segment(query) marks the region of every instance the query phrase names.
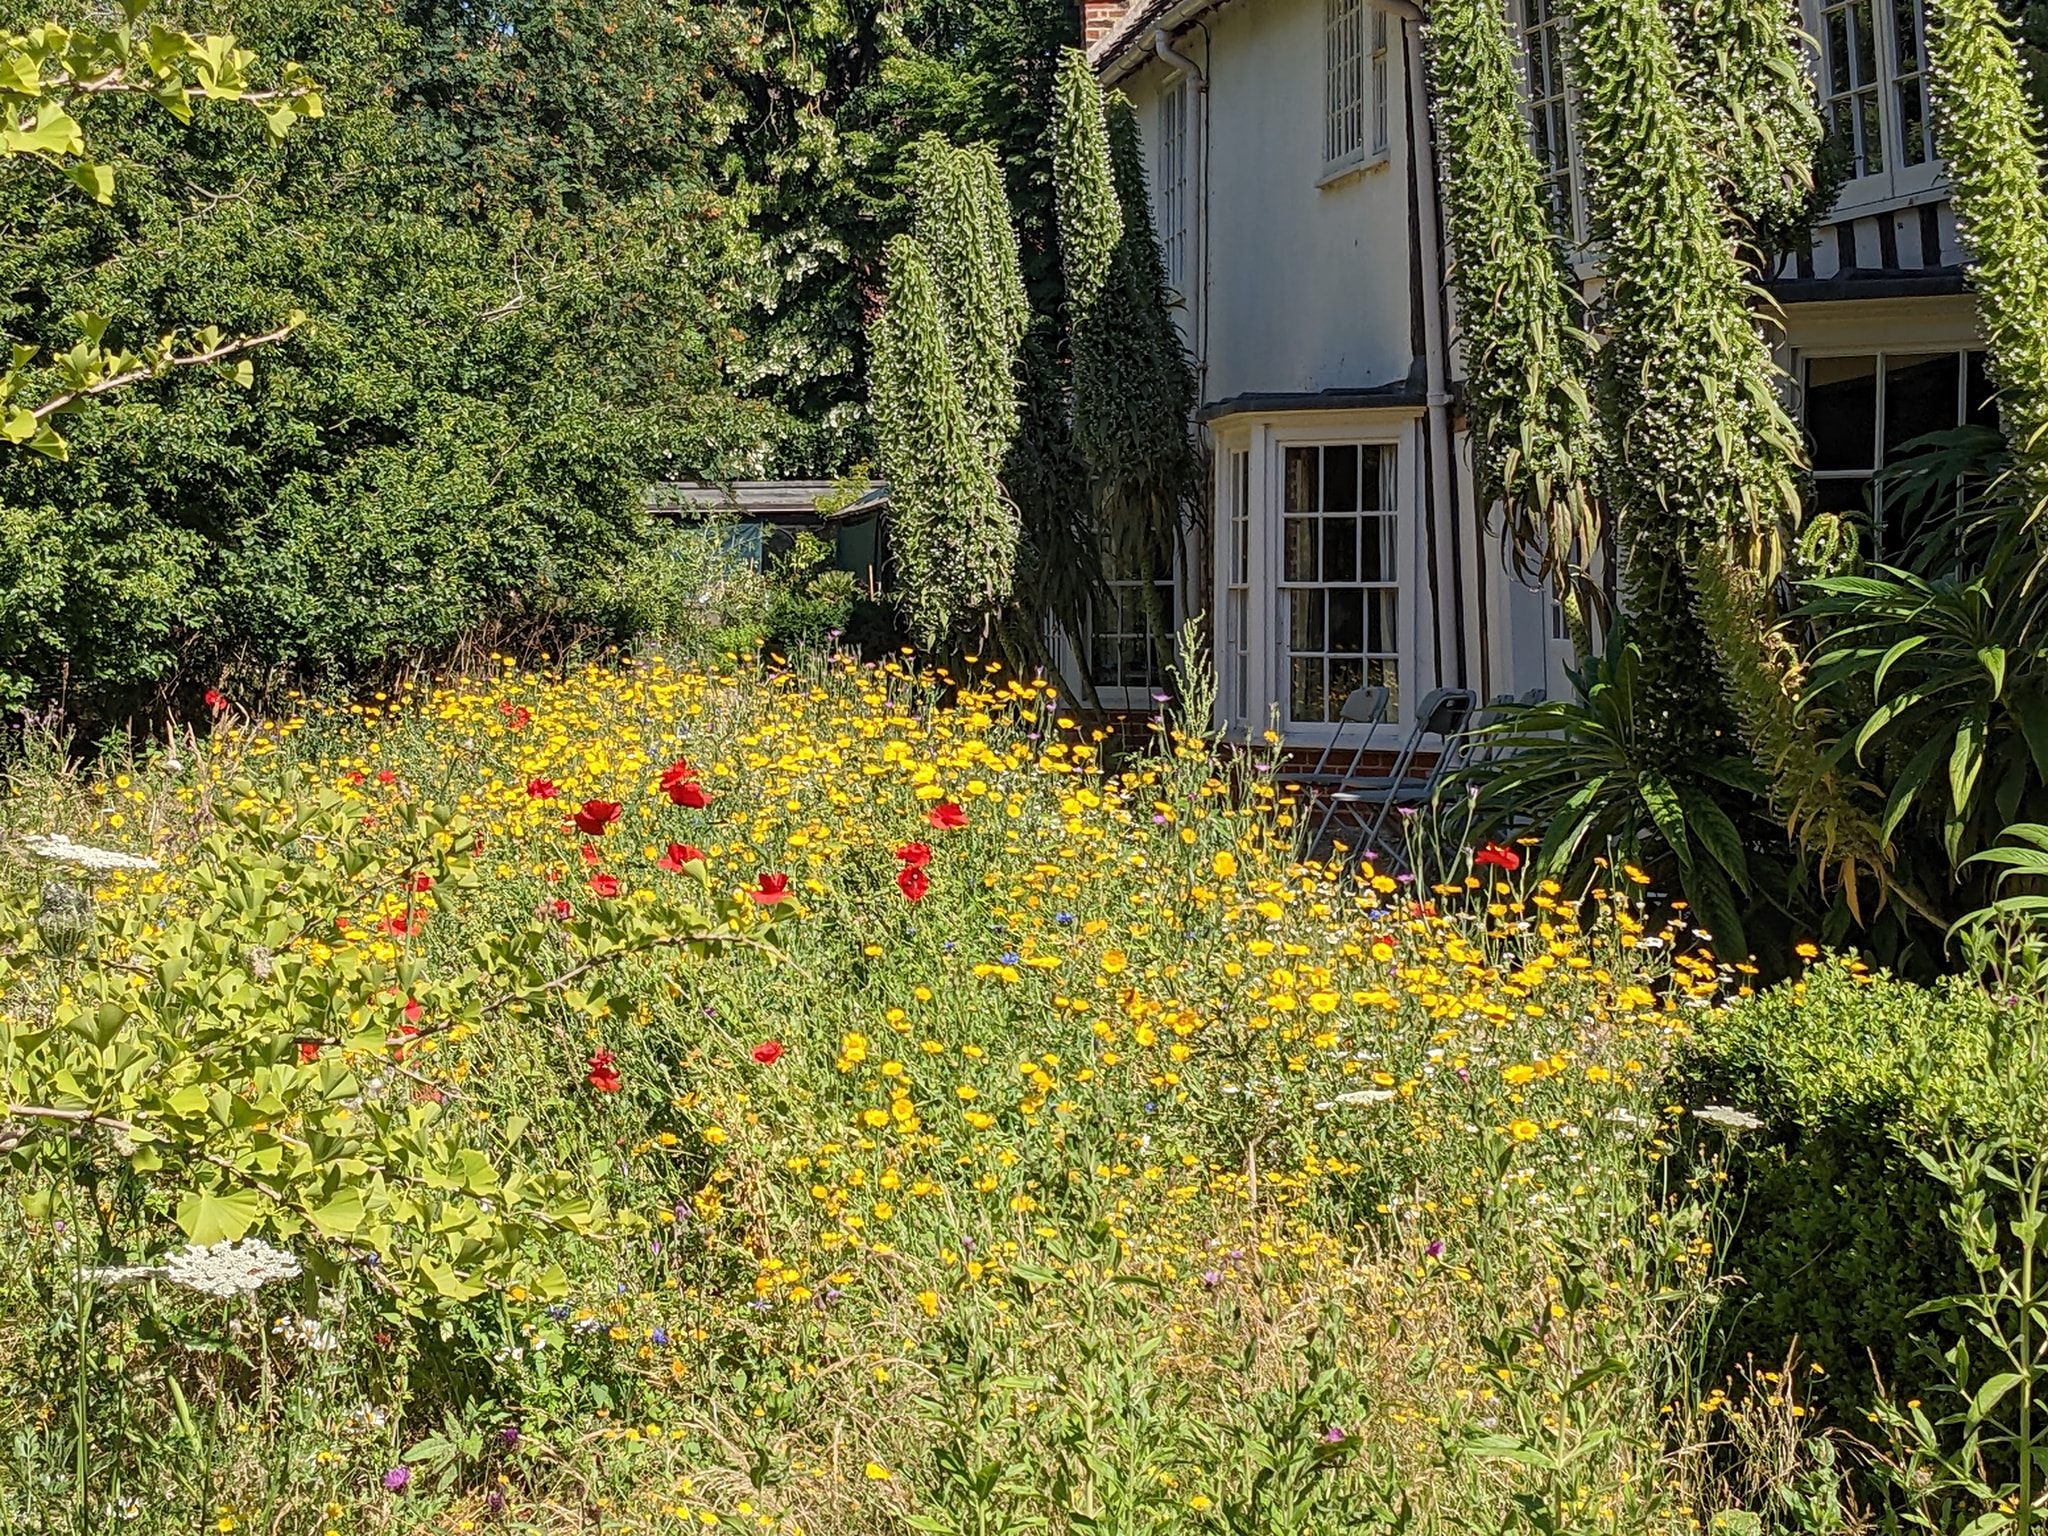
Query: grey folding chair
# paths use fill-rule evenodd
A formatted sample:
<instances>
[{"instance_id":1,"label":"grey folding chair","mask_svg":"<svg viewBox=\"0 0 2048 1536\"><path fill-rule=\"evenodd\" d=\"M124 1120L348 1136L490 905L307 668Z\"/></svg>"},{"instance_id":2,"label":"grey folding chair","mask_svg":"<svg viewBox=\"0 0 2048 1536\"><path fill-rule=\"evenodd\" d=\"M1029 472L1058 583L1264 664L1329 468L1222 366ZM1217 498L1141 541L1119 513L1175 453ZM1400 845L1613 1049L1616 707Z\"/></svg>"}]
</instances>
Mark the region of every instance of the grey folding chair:
<instances>
[{"instance_id":1,"label":"grey folding chair","mask_svg":"<svg viewBox=\"0 0 2048 1536\"><path fill-rule=\"evenodd\" d=\"M1315 835L1318 840L1328 832L1339 811L1353 815L1363 828L1367 808L1376 807L1378 811L1365 831L1365 848L1376 848L1387 820L1398 805L1426 803L1446 774L1455 767L1478 700L1472 689L1439 688L1424 696L1417 711L1414 725L1388 774L1349 782L1327 793L1323 813ZM1437 737L1438 750L1425 769L1415 766L1426 737Z\"/></svg>"},{"instance_id":2,"label":"grey folding chair","mask_svg":"<svg viewBox=\"0 0 2048 1536\"><path fill-rule=\"evenodd\" d=\"M1283 775L1286 784L1306 787L1349 784L1357 778L1360 766L1372 740L1373 727L1383 719L1391 694L1385 685L1369 684L1351 690L1341 707L1335 730L1324 746L1313 768L1303 775ZM1341 755L1347 730L1357 728L1357 743L1346 766L1339 772L1330 766Z\"/></svg>"}]
</instances>

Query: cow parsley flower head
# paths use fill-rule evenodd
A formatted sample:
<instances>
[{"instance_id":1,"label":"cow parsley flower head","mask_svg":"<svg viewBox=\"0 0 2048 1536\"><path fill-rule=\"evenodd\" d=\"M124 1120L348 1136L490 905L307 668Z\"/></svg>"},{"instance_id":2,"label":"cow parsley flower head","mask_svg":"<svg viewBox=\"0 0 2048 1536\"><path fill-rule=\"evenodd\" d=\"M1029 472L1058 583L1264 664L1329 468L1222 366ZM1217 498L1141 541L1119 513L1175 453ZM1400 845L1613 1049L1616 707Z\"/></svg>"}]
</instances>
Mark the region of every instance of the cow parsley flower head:
<instances>
[{"instance_id":1,"label":"cow parsley flower head","mask_svg":"<svg viewBox=\"0 0 2048 1536\"><path fill-rule=\"evenodd\" d=\"M109 850L75 842L63 833L25 835L20 843L32 856L97 873L119 870L140 871L157 870L160 866L154 859L115 850Z\"/></svg>"},{"instance_id":2,"label":"cow parsley flower head","mask_svg":"<svg viewBox=\"0 0 2048 1536\"><path fill-rule=\"evenodd\" d=\"M296 1258L255 1238L237 1241L222 1241L209 1246L194 1245L166 1257L163 1267L166 1278L175 1284L208 1295L224 1298L251 1295L273 1281L293 1278L301 1272Z\"/></svg>"},{"instance_id":3,"label":"cow parsley flower head","mask_svg":"<svg viewBox=\"0 0 2048 1536\"><path fill-rule=\"evenodd\" d=\"M1765 1122L1760 1118L1748 1112L1725 1105L1708 1105L1692 1111L1695 1118L1729 1131L1748 1131L1762 1128Z\"/></svg>"}]
</instances>

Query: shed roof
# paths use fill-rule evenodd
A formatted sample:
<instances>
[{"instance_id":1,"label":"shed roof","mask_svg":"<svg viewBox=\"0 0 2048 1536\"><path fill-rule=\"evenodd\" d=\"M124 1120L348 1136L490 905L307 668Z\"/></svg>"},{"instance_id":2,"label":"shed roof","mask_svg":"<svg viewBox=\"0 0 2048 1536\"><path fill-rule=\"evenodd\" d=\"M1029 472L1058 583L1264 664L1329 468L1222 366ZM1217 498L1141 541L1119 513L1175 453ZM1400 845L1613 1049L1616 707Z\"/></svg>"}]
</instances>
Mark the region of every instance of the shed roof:
<instances>
[{"instance_id":1,"label":"shed roof","mask_svg":"<svg viewBox=\"0 0 2048 1536\"><path fill-rule=\"evenodd\" d=\"M651 514L677 516L727 515L745 520L821 519L835 521L871 516L888 505L888 485L875 480L856 484L822 479L785 479L781 480L745 480L730 482L673 481L654 484L646 494L646 505Z\"/></svg>"}]
</instances>

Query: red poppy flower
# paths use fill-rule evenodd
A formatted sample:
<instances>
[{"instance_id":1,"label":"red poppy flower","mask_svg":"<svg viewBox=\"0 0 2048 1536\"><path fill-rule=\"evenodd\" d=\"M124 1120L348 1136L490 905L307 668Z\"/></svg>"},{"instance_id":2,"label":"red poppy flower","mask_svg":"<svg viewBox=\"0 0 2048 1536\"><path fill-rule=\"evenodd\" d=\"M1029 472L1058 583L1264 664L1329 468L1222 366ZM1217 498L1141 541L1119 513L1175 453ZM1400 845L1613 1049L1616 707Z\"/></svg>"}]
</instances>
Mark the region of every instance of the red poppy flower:
<instances>
[{"instance_id":1,"label":"red poppy flower","mask_svg":"<svg viewBox=\"0 0 2048 1536\"><path fill-rule=\"evenodd\" d=\"M757 886L747 893L754 901L763 905L774 905L788 898L789 877L785 874L763 872L757 875Z\"/></svg>"},{"instance_id":2,"label":"red poppy flower","mask_svg":"<svg viewBox=\"0 0 2048 1536\"><path fill-rule=\"evenodd\" d=\"M1520 867L1522 860L1520 855L1512 849L1500 844L1489 842L1480 848L1474 855L1474 864L1493 866L1507 872L1513 872Z\"/></svg>"},{"instance_id":3,"label":"red poppy flower","mask_svg":"<svg viewBox=\"0 0 2048 1536\"><path fill-rule=\"evenodd\" d=\"M541 906L545 914L559 921L566 921L571 915L571 903L565 899L557 898L550 901L544 901Z\"/></svg>"},{"instance_id":4,"label":"red poppy flower","mask_svg":"<svg viewBox=\"0 0 2048 1536\"><path fill-rule=\"evenodd\" d=\"M611 1092L620 1090L621 1080L615 1068L613 1055L609 1051L599 1050L591 1055L588 1064L587 1083L595 1090L601 1092Z\"/></svg>"},{"instance_id":5,"label":"red poppy flower","mask_svg":"<svg viewBox=\"0 0 2048 1536\"><path fill-rule=\"evenodd\" d=\"M364 781L364 775L361 770L351 770L343 776L343 781L352 786L358 786Z\"/></svg>"},{"instance_id":6,"label":"red poppy flower","mask_svg":"<svg viewBox=\"0 0 2048 1536\"><path fill-rule=\"evenodd\" d=\"M227 701L224 695L216 689L209 688L204 692L203 700L210 709L218 710L225 707Z\"/></svg>"},{"instance_id":7,"label":"red poppy flower","mask_svg":"<svg viewBox=\"0 0 2048 1536\"><path fill-rule=\"evenodd\" d=\"M579 847L579 856L586 865L594 865L599 862L602 856L595 844L587 841Z\"/></svg>"},{"instance_id":8,"label":"red poppy flower","mask_svg":"<svg viewBox=\"0 0 2048 1536\"><path fill-rule=\"evenodd\" d=\"M321 1046L317 1042L303 1041L297 1046L300 1064L307 1064L313 1062L317 1057Z\"/></svg>"},{"instance_id":9,"label":"red poppy flower","mask_svg":"<svg viewBox=\"0 0 2048 1536\"><path fill-rule=\"evenodd\" d=\"M783 1051L783 1046L779 1040L769 1039L758 1044L752 1048L750 1055L753 1061L764 1066L771 1065L778 1060Z\"/></svg>"},{"instance_id":10,"label":"red poppy flower","mask_svg":"<svg viewBox=\"0 0 2048 1536\"><path fill-rule=\"evenodd\" d=\"M415 893L423 893L431 890L435 882L431 875L423 873L415 874L412 884L412 888Z\"/></svg>"},{"instance_id":11,"label":"red poppy flower","mask_svg":"<svg viewBox=\"0 0 2048 1536\"><path fill-rule=\"evenodd\" d=\"M576 827L589 836L600 836L619 817L622 807L618 802L591 799L585 801L573 815L572 819Z\"/></svg>"},{"instance_id":12,"label":"red poppy flower","mask_svg":"<svg viewBox=\"0 0 2048 1536\"><path fill-rule=\"evenodd\" d=\"M597 872L589 877L588 884L593 893L604 898L612 898L618 895L620 888L619 880L609 873Z\"/></svg>"},{"instance_id":13,"label":"red poppy flower","mask_svg":"<svg viewBox=\"0 0 2048 1536\"><path fill-rule=\"evenodd\" d=\"M559 794L558 786L551 780L539 776L528 781L525 791L531 799L550 800Z\"/></svg>"},{"instance_id":14,"label":"red poppy flower","mask_svg":"<svg viewBox=\"0 0 2048 1536\"><path fill-rule=\"evenodd\" d=\"M409 1024L417 1025L423 1016L423 1006L416 1000L409 998L403 1007L402 1012L405 1019Z\"/></svg>"},{"instance_id":15,"label":"red poppy flower","mask_svg":"<svg viewBox=\"0 0 2048 1536\"><path fill-rule=\"evenodd\" d=\"M932 856L932 850L929 845L919 841L912 841L898 846L895 850L895 857L906 866L920 869L929 863Z\"/></svg>"},{"instance_id":16,"label":"red poppy flower","mask_svg":"<svg viewBox=\"0 0 2048 1536\"><path fill-rule=\"evenodd\" d=\"M691 862L701 862L705 857L703 851L693 845L671 842L662 856L656 860L658 867L670 872L679 872L684 865Z\"/></svg>"},{"instance_id":17,"label":"red poppy flower","mask_svg":"<svg viewBox=\"0 0 2048 1536\"><path fill-rule=\"evenodd\" d=\"M949 800L942 800L933 806L927 816L928 824L937 829L951 829L965 826L967 822L964 812L958 804Z\"/></svg>"},{"instance_id":18,"label":"red poppy flower","mask_svg":"<svg viewBox=\"0 0 2048 1536\"><path fill-rule=\"evenodd\" d=\"M418 919L400 915L396 915L381 919L378 925L384 932L394 936L408 936L417 925Z\"/></svg>"},{"instance_id":19,"label":"red poppy flower","mask_svg":"<svg viewBox=\"0 0 2048 1536\"><path fill-rule=\"evenodd\" d=\"M659 781L659 785L662 791L667 792L677 785L693 780L697 773L685 759L678 758L662 771Z\"/></svg>"},{"instance_id":20,"label":"red poppy flower","mask_svg":"<svg viewBox=\"0 0 2048 1536\"><path fill-rule=\"evenodd\" d=\"M394 783L397 776L393 770L386 768L378 770L376 777L380 784L387 785Z\"/></svg>"},{"instance_id":21,"label":"red poppy flower","mask_svg":"<svg viewBox=\"0 0 2048 1536\"><path fill-rule=\"evenodd\" d=\"M678 784L666 790L673 804L686 808L699 809L707 807L711 801L711 797L701 784L693 779Z\"/></svg>"},{"instance_id":22,"label":"red poppy flower","mask_svg":"<svg viewBox=\"0 0 2048 1536\"><path fill-rule=\"evenodd\" d=\"M913 902L921 900L927 892L929 884L928 877L923 869L915 865L907 865L899 871L896 882L905 898Z\"/></svg>"}]
</instances>

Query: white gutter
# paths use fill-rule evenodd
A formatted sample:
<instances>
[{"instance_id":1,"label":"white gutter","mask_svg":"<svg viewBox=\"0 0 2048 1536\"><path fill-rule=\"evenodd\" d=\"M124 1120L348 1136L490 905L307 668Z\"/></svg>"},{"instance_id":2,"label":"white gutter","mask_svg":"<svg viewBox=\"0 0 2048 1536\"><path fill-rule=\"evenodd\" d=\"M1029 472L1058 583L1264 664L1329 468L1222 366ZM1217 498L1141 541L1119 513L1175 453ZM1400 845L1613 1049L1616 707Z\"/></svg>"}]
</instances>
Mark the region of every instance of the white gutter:
<instances>
[{"instance_id":1,"label":"white gutter","mask_svg":"<svg viewBox=\"0 0 2048 1536\"><path fill-rule=\"evenodd\" d=\"M1206 93L1208 86L1207 77L1199 66L1190 58L1177 50L1164 28L1154 29L1152 41L1155 54L1162 60L1187 74L1198 92Z\"/></svg>"}]
</instances>

